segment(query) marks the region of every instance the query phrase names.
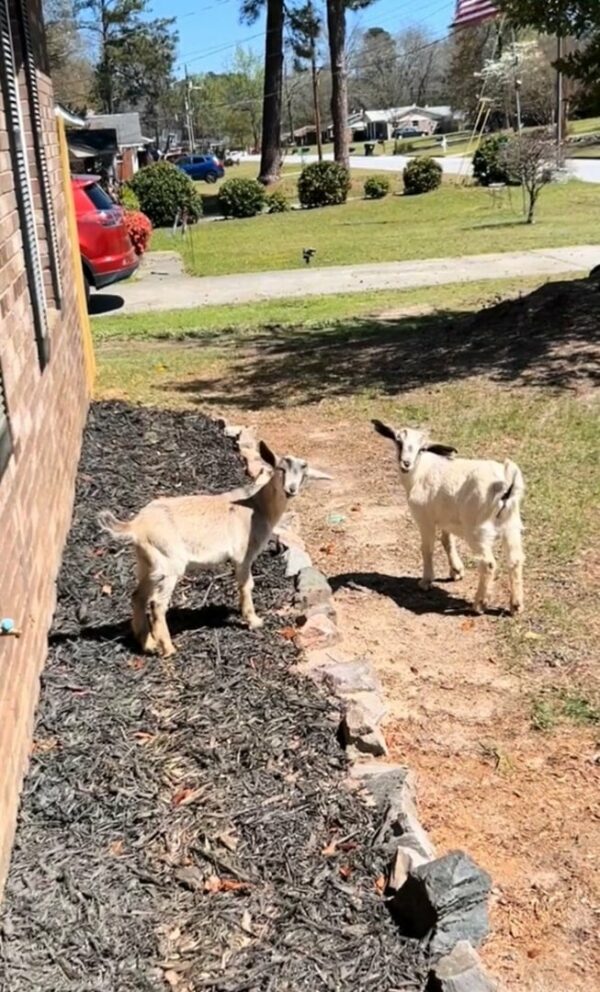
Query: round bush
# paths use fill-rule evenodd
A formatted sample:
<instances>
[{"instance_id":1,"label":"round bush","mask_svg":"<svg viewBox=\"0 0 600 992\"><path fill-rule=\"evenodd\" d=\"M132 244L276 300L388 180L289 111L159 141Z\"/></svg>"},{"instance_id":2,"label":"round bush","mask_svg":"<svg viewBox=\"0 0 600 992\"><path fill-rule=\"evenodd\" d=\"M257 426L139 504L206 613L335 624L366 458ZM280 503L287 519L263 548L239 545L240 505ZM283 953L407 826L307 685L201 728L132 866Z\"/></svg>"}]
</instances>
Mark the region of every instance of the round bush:
<instances>
[{"instance_id":1,"label":"round bush","mask_svg":"<svg viewBox=\"0 0 600 992\"><path fill-rule=\"evenodd\" d=\"M140 203L138 197L131 188L131 187L126 184L119 189L118 197L120 205L127 211L140 211Z\"/></svg>"},{"instance_id":2,"label":"round bush","mask_svg":"<svg viewBox=\"0 0 600 992\"><path fill-rule=\"evenodd\" d=\"M225 217L242 218L252 217L262 212L266 196L264 186L256 180L239 178L234 178L224 182L219 191L219 206L222 213Z\"/></svg>"},{"instance_id":3,"label":"round bush","mask_svg":"<svg viewBox=\"0 0 600 992\"><path fill-rule=\"evenodd\" d=\"M290 205L284 193L280 190L274 190L272 193L267 195L266 200L268 213L280 213L288 211L290 209Z\"/></svg>"},{"instance_id":4,"label":"round bush","mask_svg":"<svg viewBox=\"0 0 600 992\"><path fill-rule=\"evenodd\" d=\"M140 207L155 227L165 227L173 225L178 210L187 210L188 221L195 221L202 213L202 200L193 183L179 168L169 162L158 162L143 168L129 181L129 185L138 198Z\"/></svg>"},{"instance_id":5,"label":"round bush","mask_svg":"<svg viewBox=\"0 0 600 992\"><path fill-rule=\"evenodd\" d=\"M147 249L152 233L152 226L150 221L146 215L139 211L127 210L124 217L127 230L135 251L138 256L142 255Z\"/></svg>"},{"instance_id":6,"label":"round bush","mask_svg":"<svg viewBox=\"0 0 600 992\"><path fill-rule=\"evenodd\" d=\"M364 187L364 194L367 199L378 199L383 198L390 192L390 180L384 176L370 176L365 180Z\"/></svg>"},{"instance_id":7,"label":"round bush","mask_svg":"<svg viewBox=\"0 0 600 992\"><path fill-rule=\"evenodd\" d=\"M413 159L406 167L403 172L404 190L407 195L417 195L435 190L441 185L443 172L442 168L435 160L427 157Z\"/></svg>"},{"instance_id":8,"label":"round bush","mask_svg":"<svg viewBox=\"0 0 600 992\"><path fill-rule=\"evenodd\" d=\"M508 173L502 163L502 154L509 139L504 135L493 135L483 140L473 157L473 174L479 185L488 186L493 183L509 183Z\"/></svg>"},{"instance_id":9,"label":"round bush","mask_svg":"<svg viewBox=\"0 0 600 992\"><path fill-rule=\"evenodd\" d=\"M304 167L298 180L298 193L300 202L304 207L311 208L343 204L346 200L351 184L349 172L344 166L334 162L322 162L308 165Z\"/></svg>"}]
</instances>

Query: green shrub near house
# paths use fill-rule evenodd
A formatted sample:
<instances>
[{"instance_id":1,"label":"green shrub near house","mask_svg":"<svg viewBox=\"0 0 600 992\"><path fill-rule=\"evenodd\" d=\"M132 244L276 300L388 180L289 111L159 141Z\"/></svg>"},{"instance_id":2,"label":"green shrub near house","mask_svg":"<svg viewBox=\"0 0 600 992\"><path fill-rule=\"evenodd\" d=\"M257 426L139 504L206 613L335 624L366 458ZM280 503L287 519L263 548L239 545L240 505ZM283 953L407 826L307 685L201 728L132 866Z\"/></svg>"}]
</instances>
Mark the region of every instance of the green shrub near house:
<instances>
[{"instance_id":1,"label":"green shrub near house","mask_svg":"<svg viewBox=\"0 0 600 992\"><path fill-rule=\"evenodd\" d=\"M194 222L202 215L202 200L192 180L173 164L166 162L158 162L141 169L127 184L137 197L141 211L149 218L154 227L167 227L172 226L179 211L186 211L188 220Z\"/></svg>"},{"instance_id":2,"label":"green shrub near house","mask_svg":"<svg viewBox=\"0 0 600 992\"><path fill-rule=\"evenodd\" d=\"M389 193L391 186L390 180L385 176L369 176L364 183L364 194L366 199L382 199Z\"/></svg>"},{"instance_id":3,"label":"green shrub near house","mask_svg":"<svg viewBox=\"0 0 600 992\"><path fill-rule=\"evenodd\" d=\"M497 183L508 184L509 178L506 168L503 164L502 159L503 152L508 142L508 136L501 134L497 134L484 139L473 157L473 176L479 184L485 186Z\"/></svg>"},{"instance_id":4,"label":"green shrub near house","mask_svg":"<svg viewBox=\"0 0 600 992\"><path fill-rule=\"evenodd\" d=\"M218 200L221 213L226 217L235 218L249 218L261 213L265 204L266 194L264 186L258 180L243 178L233 178L224 182L220 188Z\"/></svg>"},{"instance_id":5,"label":"green shrub near house","mask_svg":"<svg viewBox=\"0 0 600 992\"><path fill-rule=\"evenodd\" d=\"M428 157L416 158L408 163L403 172L404 191L408 195L416 195L426 193L439 188L442 182L443 171L441 166L433 159Z\"/></svg>"},{"instance_id":6,"label":"green shrub near house","mask_svg":"<svg viewBox=\"0 0 600 992\"><path fill-rule=\"evenodd\" d=\"M267 212L271 214L276 213L282 213L288 211L290 208L290 204L283 191L277 189L266 196Z\"/></svg>"},{"instance_id":7,"label":"green shrub near house","mask_svg":"<svg viewBox=\"0 0 600 992\"><path fill-rule=\"evenodd\" d=\"M351 182L349 170L340 164L333 162L317 162L306 166L302 171L298 180L298 194L300 202L303 207L312 208L344 204L351 186Z\"/></svg>"}]
</instances>

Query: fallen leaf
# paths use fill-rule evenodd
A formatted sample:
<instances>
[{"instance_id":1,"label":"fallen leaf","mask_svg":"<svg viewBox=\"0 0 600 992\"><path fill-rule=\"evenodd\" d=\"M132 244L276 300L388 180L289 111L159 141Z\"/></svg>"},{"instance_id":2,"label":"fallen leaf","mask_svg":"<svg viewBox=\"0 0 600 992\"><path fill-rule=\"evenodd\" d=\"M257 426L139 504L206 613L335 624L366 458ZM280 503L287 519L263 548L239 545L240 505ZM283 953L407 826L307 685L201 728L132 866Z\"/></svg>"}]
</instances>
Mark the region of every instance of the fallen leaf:
<instances>
[{"instance_id":1,"label":"fallen leaf","mask_svg":"<svg viewBox=\"0 0 600 992\"><path fill-rule=\"evenodd\" d=\"M103 595L111 596L112 594L112 586L109 584L104 584L102 587L101 591Z\"/></svg>"},{"instance_id":2,"label":"fallen leaf","mask_svg":"<svg viewBox=\"0 0 600 992\"><path fill-rule=\"evenodd\" d=\"M295 637L297 632L294 627L284 627L277 632L286 640L291 640Z\"/></svg>"},{"instance_id":3,"label":"fallen leaf","mask_svg":"<svg viewBox=\"0 0 600 992\"><path fill-rule=\"evenodd\" d=\"M102 547L97 547L99 548L92 549L91 554L92 556L97 557L103 557L106 555L107 549Z\"/></svg>"},{"instance_id":4,"label":"fallen leaf","mask_svg":"<svg viewBox=\"0 0 600 992\"><path fill-rule=\"evenodd\" d=\"M203 788L183 788L174 794L172 801L173 805L180 806L189 805L197 799L203 794Z\"/></svg>"},{"instance_id":5,"label":"fallen leaf","mask_svg":"<svg viewBox=\"0 0 600 992\"><path fill-rule=\"evenodd\" d=\"M543 635L532 631L528 631L524 633L524 638L528 640L539 640L543 639Z\"/></svg>"},{"instance_id":6,"label":"fallen leaf","mask_svg":"<svg viewBox=\"0 0 600 992\"><path fill-rule=\"evenodd\" d=\"M124 840L121 838L114 841L109 845L108 850L110 855L114 857L119 857L123 854L124 848Z\"/></svg>"},{"instance_id":7,"label":"fallen leaf","mask_svg":"<svg viewBox=\"0 0 600 992\"><path fill-rule=\"evenodd\" d=\"M386 887L386 879L384 875L380 875L375 881L375 889L381 894L385 891Z\"/></svg>"},{"instance_id":8,"label":"fallen leaf","mask_svg":"<svg viewBox=\"0 0 600 992\"><path fill-rule=\"evenodd\" d=\"M157 735L146 732L141 731L137 731L132 735L141 745L145 745L155 740L156 736Z\"/></svg>"},{"instance_id":9,"label":"fallen leaf","mask_svg":"<svg viewBox=\"0 0 600 992\"><path fill-rule=\"evenodd\" d=\"M229 833L224 832L216 836L216 840L222 845L226 847L229 851L234 852L236 851L238 844L238 838Z\"/></svg>"},{"instance_id":10,"label":"fallen leaf","mask_svg":"<svg viewBox=\"0 0 600 992\"><path fill-rule=\"evenodd\" d=\"M243 930L247 933L252 934L252 918L250 912L247 910L245 910L242 916L241 926Z\"/></svg>"},{"instance_id":11,"label":"fallen leaf","mask_svg":"<svg viewBox=\"0 0 600 992\"><path fill-rule=\"evenodd\" d=\"M205 880L204 886L204 891L210 893L215 893L220 891L221 887L221 880L218 876L212 875Z\"/></svg>"},{"instance_id":12,"label":"fallen leaf","mask_svg":"<svg viewBox=\"0 0 600 992\"><path fill-rule=\"evenodd\" d=\"M175 988L179 984L180 980L180 976L176 972L172 970L168 970L164 972L164 978L171 988Z\"/></svg>"},{"instance_id":13,"label":"fallen leaf","mask_svg":"<svg viewBox=\"0 0 600 992\"><path fill-rule=\"evenodd\" d=\"M334 837L324 848L321 853L325 857L331 857L336 854L337 846L337 842Z\"/></svg>"},{"instance_id":14,"label":"fallen leaf","mask_svg":"<svg viewBox=\"0 0 600 992\"><path fill-rule=\"evenodd\" d=\"M140 657L134 657L127 662L127 666L136 671L144 670L146 663L144 658Z\"/></svg>"},{"instance_id":15,"label":"fallen leaf","mask_svg":"<svg viewBox=\"0 0 600 992\"><path fill-rule=\"evenodd\" d=\"M342 878L346 880L350 877L352 873L352 869L348 866L341 866L339 869L339 873Z\"/></svg>"},{"instance_id":16,"label":"fallen leaf","mask_svg":"<svg viewBox=\"0 0 600 992\"><path fill-rule=\"evenodd\" d=\"M47 753L58 747L58 738L54 737L49 738L34 740L32 746L32 754Z\"/></svg>"},{"instance_id":17,"label":"fallen leaf","mask_svg":"<svg viewBox=\"0 0 600 992\"><path fill-rule=\"evenodd\" d=\"M211 875L205 882L204 887L205 892L212 893L236 891L242 891L249 889L249 884L244 882L232 879L222 879L215 875Z\"/></svg>"}]
</instances>

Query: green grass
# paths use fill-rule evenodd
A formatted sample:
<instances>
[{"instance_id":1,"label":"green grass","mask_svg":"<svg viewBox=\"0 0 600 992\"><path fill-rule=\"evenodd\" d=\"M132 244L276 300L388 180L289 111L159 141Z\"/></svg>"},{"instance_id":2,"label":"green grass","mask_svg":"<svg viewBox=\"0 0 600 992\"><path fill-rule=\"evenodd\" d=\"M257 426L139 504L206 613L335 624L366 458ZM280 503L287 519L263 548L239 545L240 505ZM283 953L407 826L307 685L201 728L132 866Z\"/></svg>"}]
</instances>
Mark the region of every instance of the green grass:
<instances>
[{"instance_id":1,"label":"green grass","mask_svg":"<svg viewBox=\"0 0 600 992\"><path fill-rule=\"evenodd\" d=\"M570 150L568 154L568 158L585 159L600 159L600 142L597 143L580 147L575 146L572 151Z\"/></svg>"},{"instance_id":2,"label":"green grass","mask_svg":"<svg viewBox=\"0 0 600 992\"><path fill-rule=\"evenodd\" d=\"M581 135L600 131L600 117L569 121L568 132L571 135Z\"/></svg>"},{"instance_id":3,"label":"green grass","mask_svg":"<svg viewBox=\"0 0 600 992\"><path fill-rule=\"evenodd\" d=\"M322 266L430 258L551 247L598 242L598 191L592 184L574 182L545 188L540 199L536 224L528 226L522 222L520 193L513 190L499 208L485 189L446 182L438 191L419 197L389 196L379 201L354 200L341 206L240 220L197 225L183 240L163 231L156 231L152 243L153 250L181 250L187 271L196 275L206 275L299 268L303 265L301 253L308 245L316 249L315 265ZM359 192L366 176L365 172L358 179Z\"/></svg>"},{"instance_id":4,"label":"green grass","mask_svg":"<svg viewBox=\"0 0 600 992\"><path fill-rule=\"evenodd\" d=\"M600 722L600 709L585 696L570 690L554 690L532 699L531 716L531 722L534 729L544 732L552 731L562 722L567 721L579 726L597 726Z\"/></svg>"},{"instance_id":5,"label":"green grass","mask_svg":"<svg viewBox=\"0 0 600 992\"><path fill-rule=\"evenodd\" d=\"M231 306L209 306L200 308L93 317L92 324L94 339L98 343L116 339L124 341L137 340L181 340L195 338L207 339L232 331L236 340L273 327L288 328L318 329L369 316L377 316L388 311L422 308L461 310L475 310L505 297L524 293L543 283L544 279L486 281L394 291L371 291L360 295L348 294L262 302Z\"/></svg>"}]
</instances>

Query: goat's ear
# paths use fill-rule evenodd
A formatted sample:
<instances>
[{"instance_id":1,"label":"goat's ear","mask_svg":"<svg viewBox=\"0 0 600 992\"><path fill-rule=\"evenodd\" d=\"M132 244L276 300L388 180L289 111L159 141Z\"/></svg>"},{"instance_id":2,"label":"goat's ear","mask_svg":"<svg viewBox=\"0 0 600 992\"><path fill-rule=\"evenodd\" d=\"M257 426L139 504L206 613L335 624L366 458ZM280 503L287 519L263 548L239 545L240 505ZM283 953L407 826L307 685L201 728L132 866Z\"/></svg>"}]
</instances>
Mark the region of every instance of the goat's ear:
<instances>
[{"instance_id":1,"label":"goat's ear","mask_svg":"<svg viewBox=\"0 0 600 992\"><path fill-rule=\"evenodd\" d=\"M308 466L305 472L305 477L309 480L325 480L332 481L332 476L326 473L312 467Z\"/></svg>"},{"instance_id":2,"label":"goat's ear","mask_svg":"<svg viewBox=\"0 0 600 992\"><path fill-rule=\"evenodd\" d=\"M444 457L450 458L457 453L457 449L454 447L437 443L428 443L422 450Z\"/></svg>"},{"instance_id":3,"label":"goat's ear","mask_svg":"<svg viewBox=\"0 0 600 992\"><path fill-rule=\"evenodd\" d=\"M392 428L387 425L376 419L373 419L371 422L376 432L383 436L396 442L397 438L396 432Z\"/></svg>"},{"instance_id":4,"label":"goat's ear","mask_svg":"<svg viewBox=\"0 0 600 992\"><path fill-rule=\"evenodd\" d=\"M276 456L265 442L262 439L259 443L259 454L264 462L274 469L277 467L278 461Z\"/></svg>"}]
</instances>

